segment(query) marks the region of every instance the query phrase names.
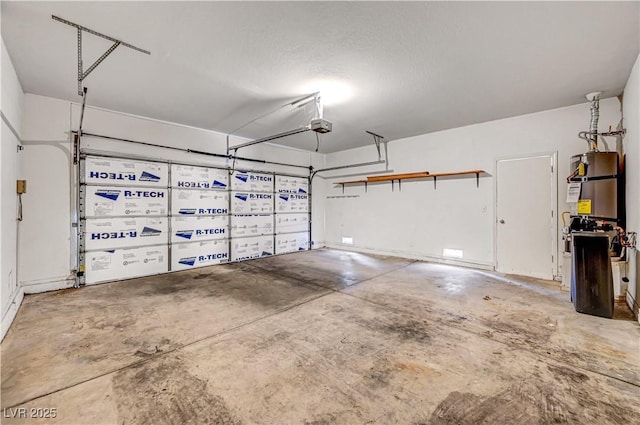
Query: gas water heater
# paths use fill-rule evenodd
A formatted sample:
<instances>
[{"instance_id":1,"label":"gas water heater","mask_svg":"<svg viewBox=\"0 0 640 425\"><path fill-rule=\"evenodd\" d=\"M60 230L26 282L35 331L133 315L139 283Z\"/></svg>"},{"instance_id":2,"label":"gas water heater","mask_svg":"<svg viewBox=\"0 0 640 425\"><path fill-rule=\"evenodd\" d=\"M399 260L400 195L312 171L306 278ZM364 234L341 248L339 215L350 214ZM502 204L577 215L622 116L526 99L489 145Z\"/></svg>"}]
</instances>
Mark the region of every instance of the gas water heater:
<instances>
[{"instance_id":1,"label":"gas water heater","mask_svg":"<svg viewBox=\"0 0 640 425\"><path fill-rule=\"evenodd\" d=\"M590 149L585 153L573 156L570 162L569 189L578 194L575 209L572 213L569 227L565 229L565 237L570 241L571 253L571 298L577 312L611 318L614 310L614 296L611 257L612 242L621 238L624 234L625 211L624 200L624 181L620 158L617 152L599 152L598 147L598 137L623 135L625 130L598 134L599 101L600 93L591 93L586 96L591 102L591 116L590 131L579 133L579 137L587 141Z\"/></svg>"}]
</instances>

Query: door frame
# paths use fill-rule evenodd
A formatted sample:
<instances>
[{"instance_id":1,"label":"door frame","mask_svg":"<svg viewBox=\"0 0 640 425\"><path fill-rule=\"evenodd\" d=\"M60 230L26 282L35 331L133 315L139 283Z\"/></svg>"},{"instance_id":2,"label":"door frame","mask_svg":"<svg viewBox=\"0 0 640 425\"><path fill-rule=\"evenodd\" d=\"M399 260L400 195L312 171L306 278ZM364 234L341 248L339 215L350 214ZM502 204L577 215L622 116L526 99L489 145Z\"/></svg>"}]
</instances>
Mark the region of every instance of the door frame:
<instances>
[{"instance_id":1,"label":"door frame","mask_svg":"<svg viewBox=\"0 0 640 425\"><path fill-rule=\"evenodd\" d=\"M494 240L493 270L497 271L498 238L497 240L498 226L498 162L507 160L530 159L540 157L550 157L552 169L551 176L551 206L553 215L551 219L552 227L552 242L551 246L552 264L552 279L555 280L559 277L558 226L558 151L546 151L527 154L512 155L496 158L494 164L494 232L493 236Z\"/></svg>"}]
</instances>

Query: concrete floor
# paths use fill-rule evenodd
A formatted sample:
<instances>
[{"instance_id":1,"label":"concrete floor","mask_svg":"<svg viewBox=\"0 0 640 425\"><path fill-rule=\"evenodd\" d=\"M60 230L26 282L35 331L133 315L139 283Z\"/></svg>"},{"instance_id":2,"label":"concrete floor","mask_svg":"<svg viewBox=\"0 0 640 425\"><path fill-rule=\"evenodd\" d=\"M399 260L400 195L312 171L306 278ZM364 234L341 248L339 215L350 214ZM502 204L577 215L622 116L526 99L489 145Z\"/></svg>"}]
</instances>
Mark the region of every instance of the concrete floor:
<instances>
[{"instance_id":1,"label":"concrete floor","mask_svg":"<svg viewBox=\"0 0 640 425\"><path fill-rule=\"evenodd\" d=\"M17 409L57 408L56 418L39 421L48 424L446 424L640 424L640 325L627 317L611 320L575 313L568 295L555 284L463 268L332 250L319 250L91 287L27 296L13 325L2 344L2 423L40 423L31 419L10 419Z\"/></svg>"}]
</instances>

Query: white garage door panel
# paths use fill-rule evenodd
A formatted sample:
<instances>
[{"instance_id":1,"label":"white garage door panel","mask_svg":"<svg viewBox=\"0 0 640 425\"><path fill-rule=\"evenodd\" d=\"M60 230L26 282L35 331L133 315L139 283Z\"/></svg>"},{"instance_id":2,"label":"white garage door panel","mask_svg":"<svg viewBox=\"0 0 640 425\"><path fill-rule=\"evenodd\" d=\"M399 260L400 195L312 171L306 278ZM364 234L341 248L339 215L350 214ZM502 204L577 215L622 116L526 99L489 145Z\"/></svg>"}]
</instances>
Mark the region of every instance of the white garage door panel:
<instances>
[{"instance_id":1,"label":"white garage door panel","mask_svg":"<svg viewBox=\"0 0 640 425\"><path fill-rule=\"evenodd\" d=\"M161 217L154 218L148 217L132 217L128 218L108 218L87 220L85 223L85 249L89 251L128 247L166 244L168 239L168 222L167 218Z\"/></svg>"},{"instance_id":2,"label":"white garage door panel","mask_svg":"<svg viewBox=\"0 0 640 425\"><path fill-rule=\"evenodd\" d=\"M171 243L180 243L224 239L228 237L228 217L224 215L222 216L180 216L171 218L171 226L172 230Z\"/></svg>"},{"instance_id":3,"label":"white garage door panel","mask_svg":"<svg viewBox=\"0 0 640 425\"><path fill-rule=\"evenodd\" d=\"M303 194L308 194L308 185L309 187L308 179L285 176L276 176L276 187L275 191L278 193Z\"/></svg>"},{"instance_id":4,"label":"white garage door panel","mask_svg":"<svg viewBox=\"0 0 640 425\"><path fill-rule=\"evenodd\" d=\"M167 214L168 206L168 190L161 188L147 188L104 186L85 186L85 199L84 212L86 217L142 216L158 216Z\"/></svg>"},{"instance_id":5,"label":"white garage door panel","mask_svg":"<svg viewBox=\"0 0 640 425\"><path fill-rule=\"evenodd\" d=\"M307 232L304 233L276 235L276 248L275 250L276 254L282 254L292 252L300 251L304 251L308 249L309 236Z\"/></svg>"},{"instance_id":6,"label":"white garage door panel","mask_svg":"<svg viewBox=\"0 0 640 425\"><path fill-rule=\"evenodd\" d=\"M119 159L94 157L87 157L84 163L84 183L89 184L102 184L115 185L138 186L168 187L168 164Z\"/></svg>"},{"instance_id":7,"label":"white garage door panel","mask_svg":"<svg viewBox=\"0 0 640 425\"><path fill-rule=\"evenodd\" d=\"M228 240L214 240L209 241L185 243L172 245L172 255L171 270L173 271L214 265L227 262L229 261L228 244Z\"/></svg>"},{"instance_id":8,"label":"white garage door panel","mask_svg":"<svg viewBox=\"0 0 640 425\"><path fill-rule=\"evenodd\" d=\"M231 213L234 214L273 214L273 200L274 196L273 193L236 192L232 192Z\"/></svg>"},{"instance_id":9,"label":"white garage door panel","mask_svg":"<svg viewBox=\"0 0 640 425\"><path fill-rule=\"evenodd\" d=\"M236 216L231 216L231 238L252 236L271 235L273 234L273 215L240 215Z\"/></svg>"},{"instance_id":10,"label":"white garage door panel","mask_svg":"<svg viewBox=\"0 0 640 425\"><path fill-rule=\"evenodd\" d=\"M304 194L293 194L281 193L277 195L277 204L276 209L278 213L304 213L308 212L309 203L308 200L308 195Z\"/></svg>"},{"instance_id":11,"label":"white garage door panel","mask_svg":"<svg viewBox=\"0 0 640 425\"><path fill-rule=\"evenodd\" d=\"M86 263L85 280L86 284L91 284L157 274L168 272L168 246L157 246L86 252Z\"/></svg>"},{"instance_id":12,"label":"white garage door panel","mask_svg":"<svg viewBox=\"0 0 640 425\"><path fill-rule=\"evenodd\" d=\"M263 257L273 255L274 251L273 242L273 236L262 236L258 237L240 238L232 240L231 253L231 257L233 261L239 261Z\"/></svg>"},{"instance_id":13,"label":"white garage door panel","mask_svg":"<svg viewBox=\"0 0 640 425\"><path fill-rule=\"evenodd\" d=\"M231 189L235 191L254 192L273 192L274 186L274 176L269 174L265 174L250 172L235 171L231 177Z\"/></svg>"},{"instance_id":14,"label":"white garage door panel","mask_svg":"<svg viewBox=\"0 0 640 425\"><path fill-rule=\"evenodd\" d=\"M184 215L188 216L199 215L223 215L228 214L229 193L225 191L199 190L174 190L172 192L172 198L171 215L178 216Z\"/></svg>"},{"instance_id":15,"label":"white garage door panel","mask_svg":"<svg viewBox=\"0 0 640 425\"><path fill-rule=\"evenodd\" d=\"M229 179L228 171L223 169L211 168L172 164L171 169L171 175L172 187L181 188L190 188L210 190L224 190L228 189Z\"/></svg>"},{"instance_id":16,"label":"white garage door panel","mask_svg":"<svg viewBox=\"0 0 640 425\"><path fill-rule=\"evenodd\" d=\"M301 213L299 214L280 214L276 215L276 233L280 234L281 233L308 232L309 216L307 213Z\"/></svg>"}]
</instances>

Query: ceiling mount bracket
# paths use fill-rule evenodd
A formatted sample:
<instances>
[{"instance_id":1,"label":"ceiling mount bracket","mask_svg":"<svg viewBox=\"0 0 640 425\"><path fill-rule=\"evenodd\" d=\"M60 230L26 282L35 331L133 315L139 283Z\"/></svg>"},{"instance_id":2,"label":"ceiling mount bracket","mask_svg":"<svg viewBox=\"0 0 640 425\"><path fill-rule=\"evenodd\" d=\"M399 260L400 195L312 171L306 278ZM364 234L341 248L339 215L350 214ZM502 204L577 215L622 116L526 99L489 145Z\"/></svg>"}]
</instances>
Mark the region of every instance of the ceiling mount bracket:
<instances>
[{"instance_id":1,"label":"ceiling mount bracket","mask_svg":"<svg viewBox=\"0 0 640 425\"><path fill-rule=\"evenodd\" d=\"M323 119L323 105L320 92L319 91L311 94L298 99L289 104L298 108L301 108L312 102L314 103L316 115L315 113L315 119Z\"/></svg>"},{"instance_id":2,"label":"ceiling mount bracket","mask_svg":"<svg viewBox=\"0 0 640 425\"><path fill-rule=\"evenodd\" d=\"M375 145L378 153L379 159L380 161L381 159L381 151L380 147L381 143L384 138L383 136L377 134L367 130L365 130L365 132L373 136L374 142Z\"/></svg>"},{"instance_id":3,"label":"ceiling mount bracket","mask_svg":"<svg viewBox=\"0 0 640 425\"><path fill-rule=\"evenodd\" d=\"M130 44L90 29L56 16L52 14L52 19L73 27L77 29L78 68L78 75L77 79L78 83L78 94L82 96L83 94L82 84L83 80L113 52L117 47L121 45L146 54L150 56L150 52ZM87 70L83 70L82 49L82 32L86 32L113 42L114 44L105 51Z\"/></svg>"}]
</instances>

